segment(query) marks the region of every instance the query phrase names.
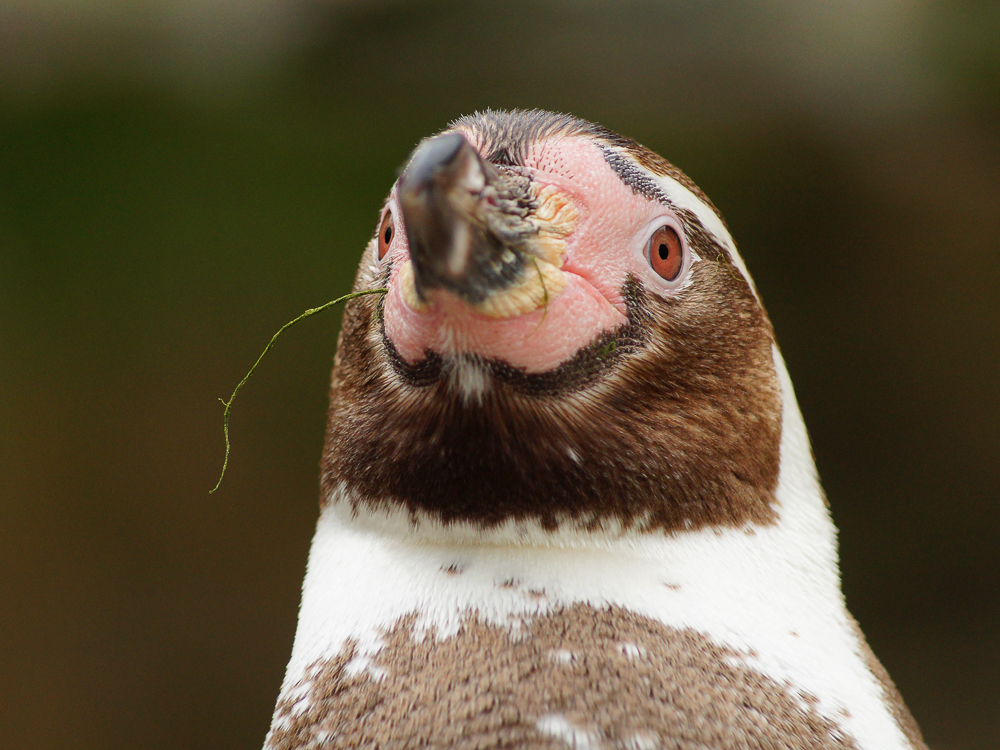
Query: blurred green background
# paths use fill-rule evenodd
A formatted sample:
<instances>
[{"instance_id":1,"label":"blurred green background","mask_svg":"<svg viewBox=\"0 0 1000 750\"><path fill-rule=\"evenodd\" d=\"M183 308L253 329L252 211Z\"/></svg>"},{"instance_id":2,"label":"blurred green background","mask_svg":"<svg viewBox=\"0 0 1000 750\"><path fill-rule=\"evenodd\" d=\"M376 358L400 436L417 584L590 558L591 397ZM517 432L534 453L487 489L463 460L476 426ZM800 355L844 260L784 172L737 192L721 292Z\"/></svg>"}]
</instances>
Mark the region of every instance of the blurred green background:
<instances>
[{"instance_id":1,"label":"blurred green background","mask_svg":"<svg viewBox=\"0 0 1000 750\"><path fill-rule=\"evenodd\" d=\"M803 408L840 535L846 599L937 750L997 749L1000 729L1000 30L997 2L714 0L704 2L281 0L178 1L3 0L0 14L0 746L14 748L255 748L262 743L291 646L306 555L315 520L328 379L339 312L312 319L287 333L235 404L230 469L220 492L209 496L222 462L221 404L276 329L298 313L347 291L384 195L413 144L461 114L483 107L538 107L571 112L638 139L686 170L725 213L770 311Z\"/></svg>"}]
</instances>

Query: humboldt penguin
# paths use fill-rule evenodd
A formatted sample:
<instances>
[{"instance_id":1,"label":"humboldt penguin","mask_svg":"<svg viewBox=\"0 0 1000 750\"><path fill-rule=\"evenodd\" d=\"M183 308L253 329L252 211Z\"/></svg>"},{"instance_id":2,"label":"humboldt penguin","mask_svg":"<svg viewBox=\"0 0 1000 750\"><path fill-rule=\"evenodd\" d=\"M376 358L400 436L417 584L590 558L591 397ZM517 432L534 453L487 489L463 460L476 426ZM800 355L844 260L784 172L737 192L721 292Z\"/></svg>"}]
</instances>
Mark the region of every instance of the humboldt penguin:
<instances>
[{"instance_id":1,"label":"humboldt penguin","mask_svg":"<svg viewBox=\"0 0 1000 750\"><path fill-rule=\"evenodd\" d=\"M835 533L788 374L759 295L720 213L702 191L675 166L632 140L575 117L538 111L488 111L461 118L417 147L381 208L353 288L388 292L354 299L346 306L332 377L328 430L321 466L321 512L311 550L292 655L266 742L268 750L355 748L569 748L710 750L744 748L910 750L926 747L910 714L846 608L840 586Z\"/></svg>"}]
</instances>

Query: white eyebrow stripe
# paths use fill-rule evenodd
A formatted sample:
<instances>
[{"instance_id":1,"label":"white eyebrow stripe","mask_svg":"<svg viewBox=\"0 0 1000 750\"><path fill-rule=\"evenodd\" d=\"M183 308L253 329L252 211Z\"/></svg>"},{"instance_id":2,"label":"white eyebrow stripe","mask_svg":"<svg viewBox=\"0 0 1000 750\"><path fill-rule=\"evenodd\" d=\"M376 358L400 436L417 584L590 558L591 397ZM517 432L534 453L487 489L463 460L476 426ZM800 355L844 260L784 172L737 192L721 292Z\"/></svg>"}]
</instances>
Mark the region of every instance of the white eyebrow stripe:
<instances>
[{"instance_id":1,"label":"white eyebrow stripe","mask_svg":"<svg viewBox=\"0 0 1000 750\"><path fill-rule=\"evenodd\" d=\"M759 303L760 298L753 280L742 258L730 233L716 212L687 187L671 177L658 175L643 167L625 150L619 147L604 145L605 149L612 151L629 162L632 166L658 187L673 208L686 209L696 216L706 231L712 234L729 253L733 263L746 280Z\"/></svg>"}]
</instances>

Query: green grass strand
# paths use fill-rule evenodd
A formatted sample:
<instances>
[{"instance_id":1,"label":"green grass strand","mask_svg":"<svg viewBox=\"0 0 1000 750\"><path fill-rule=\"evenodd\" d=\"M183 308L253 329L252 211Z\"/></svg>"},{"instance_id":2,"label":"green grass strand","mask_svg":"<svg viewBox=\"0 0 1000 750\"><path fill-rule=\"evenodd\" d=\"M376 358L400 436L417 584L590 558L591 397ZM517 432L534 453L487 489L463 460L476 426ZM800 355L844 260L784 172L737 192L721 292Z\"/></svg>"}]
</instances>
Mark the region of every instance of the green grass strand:
<instances>
[{"instance_id":1,"label":"green grass strand","mask_svg":"<svg viewBox=\"0 0 1000 750\"><path fill-rule=\"evenodd\" d=\"M225 405L224 418L225 456L221 473L218 482L209 494L214 493L221 485L227 468L230 451L230 443L228 427L230 412L234 401L239 391L249 380L278 337L287 329L304 319L321 312L339 303L363 296L374 294L385 294L388 290L384 288L375 289L349 293L316 308L309 309L280 328L273 336L261 354L245 376L236 387L228 401L221 398L218 400Z\"/></svg>"}]
</instances>

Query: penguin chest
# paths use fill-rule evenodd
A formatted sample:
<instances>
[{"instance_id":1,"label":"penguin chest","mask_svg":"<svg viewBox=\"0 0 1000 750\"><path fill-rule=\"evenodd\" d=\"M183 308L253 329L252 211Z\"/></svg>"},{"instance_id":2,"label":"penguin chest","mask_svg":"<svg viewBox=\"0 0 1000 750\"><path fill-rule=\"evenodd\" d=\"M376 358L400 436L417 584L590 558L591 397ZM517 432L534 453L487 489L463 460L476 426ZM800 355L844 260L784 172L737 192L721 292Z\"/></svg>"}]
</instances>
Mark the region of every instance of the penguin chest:
<instances>
[{"instance_id":1,"label":"penguin chest","mask_svg":"<svg viewBox=\"0 0 1000 750\"><path fill-rule=\"evenodd\" d=\"M740 655L696 631L673 628L617 606L601 608L577 603L511 626L494 624L475 614L466 615L455 634L439 639L433 632L414 638L415 614L383 632L381 648L370 659L361 655L357 642L349 640L341 654L310 664L297 688L309 690L305 704L297 711L295 693L278 704L276 729L268 746L280 750L307 748L413 747L456 748L736 748L740 747L843 748L856 746L833 721L826 719L786 687L740 663Z\"/></svg>"},{"instance_id":2,"label":"penguin chest","mask_svg":"<svg viewBox=\"0 0 1000 750\"><path fill-rule=\"evenodd\" d=\"M713 572L698 560L719 559L719 535L704 535L711 549L661 553L634 549L584 549L402 543L350 525L330 508L321 519L312 550L295 646L266 747L270 749L435 747L730 748L748 747L855 748L852 708L866 673L838 622L842 606L833 598L795 591L796 580L755 585L737 559ZM782 601L800 598L799 614L784 612Z\"/></svg>"}]
</instances>

